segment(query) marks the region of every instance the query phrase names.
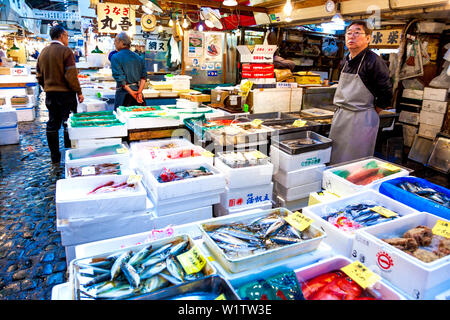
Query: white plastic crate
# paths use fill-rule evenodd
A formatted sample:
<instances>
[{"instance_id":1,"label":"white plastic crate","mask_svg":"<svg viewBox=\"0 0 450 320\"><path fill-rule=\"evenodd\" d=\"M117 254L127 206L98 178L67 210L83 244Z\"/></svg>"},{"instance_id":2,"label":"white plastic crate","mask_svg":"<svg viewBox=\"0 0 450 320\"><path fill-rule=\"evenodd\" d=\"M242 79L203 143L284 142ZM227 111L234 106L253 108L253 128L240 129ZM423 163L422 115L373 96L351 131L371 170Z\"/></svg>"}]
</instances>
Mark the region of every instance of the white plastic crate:
<instances>
[{"instance_id":1,"label":"white plastic crate","mask_svg":"<svg viewBox=\"0 0 450 320\"><path fill-rule=\"evenodd\" d=\"M0 126L0 145L4 145L17 144L19 143L19 137L20 139L17 123L15 125L7 126Z\"/></svg>"},{"instance_id":2,"label":"white plastic crate","mask_svg":"<svg viewBox=\"0 0 450 320\"><path fill-rule=\"evenodd\" d=\"M242 188L233 188L225 187L225 192L221 194L221 199L220 204L226 209L232 209L243 208L267 201L272 201L273 187L273 183L269 182L268 184L262 185L251 186Z\"/></svg>"},{"instance_id":3,"label":"white plastic crate","mask_svg":"<svg viewBox=\"0 0 450 320\"><path fill-rule=\"evenodd\" d=\"M82 177L75 179L61 179L56 182L56 194L55 198L57 219L85 218L93 217L107 213L121 213L126 214L135 211L141 211L146 209L146 192L141 182L138 183L134 190L121 190L113 192L87 195L87 193L99 186L110 181L116 183L127 182L128 175L102 175L104 176Z\"/></svg>"},{"instance_id":4,"label":"white plastic crate","mask_svg":"<svg viewBox=\"0 0 450 320\"><path fill-rule=\"evenodd\" d=\"M68 130L69 136L71 140L78 140L87 139L104 138L125 137L128 135L128 131L126 121L120 117L114 112L118 120L122 122L122 125L106 126L79 127L71 127L70 117L68 121Z\"/></svg>"},{"instance_id":5,"label":"white plastic crate","mask_svg":"<svg viewBox=\"0 0 450 320\"><path fill-rule=\"evenodd\" d=\"M122 138L102 138L100 139L89 139L75 140L71 140L72 148L92 148L97 147L114 145L121 144L122 142Z\"/></svg>"},{"instance_id":6,"label":"white plastic crate","mask_svg":"<svg viewBox=\"0 0 450 320\"><path fill-rule=\"evenodd\" d=\"M313 224L324 229L328 236L325 242L326 242L333 246L335 251L347 257L352 257L352 248L355 237L354 233L350 232L346 232L338 228L324 219L322 217L330 213L338 211L345 208L347 205L371 202L398 213L399 217L393 220L401 220L405 216L413 214L418 214L418 211L377 192L373 190L368 190L333 201L314 205L303 208L303 214L313 219L314 220ZM378 224L381 226L386 226L393 221L389 221ZM364 227L359 230L365 229Z\"/></svg>"},{"instance_id":7,"label":"white plastic crate","mask_svg":"<svg viewBox=\"0 0 450 320\"><path fill-rule=\"evenodd\" d=\"M274 191L286 201L293 201L305 198L307 198L311 192L317 192L321 190L322 183L320 180L314 182L294 187L290 188L287 188L276 182L274 185Z\"/></svg>"},{"instance_id":8,"label":"white plastic crate","mask_svg":"<svg viewBox=\"0 0 450 320\"><path fill-rule=\"evenodd\" d=\"M344 267L353 262L346 257L339 255L332 257L328 258L295 270L296 275L298 280L300 284L305 281L309 280L322 274L334 271L335 270L339 270ZM406 300L403 296L382 279L372 286L381 296L381 300Z\"/></svg>"},{"instance_id":9,"label":"white plastic crate","mask_svg":"<svg viewBox=\"0 0 450 320\"><path fill-rule=\"evenodd\" d=\"M90 98L83 100L83 103L79 103L77 107L77 112L86 112L103 111L107 110L107 103L104 101L96 99L88 99Z\"/></svg>"},{"instance_id":10,"label":"white plastic crate","mask_svg":"<svg viewBox=\"0 0 450 320\"><path fill-rule=\"evenodd\" d=\"M284 171L289 172L320 164L325 164L330 161L331 151L331 147L326 149L322 149L295 155L290 155L283 151L272 145L271 144L270 151L270 155L271 161L274 165L275 172L280 169Z\"/></svg>"},{"instance_id":11,"label":"white plastic crate","mask_svg":"<svg viewBox=\"0 0 450 320\"><path fill-rule=\"evenodd\" d=\"M208 170L214 174L210 175L187 179L162 183L157 181L157 176L161 173L162 169L156 169L149 172L146 176L147 180L146 181L148 190L152 194L152 198L157 202L161 200L165 200L184 196L188 196L214 190L224 190L225 186L225 179L222 173L212 166L206 163L201 164L171 164L164 167L172 171L190 169L197 169L201 166L205 167Z\"/></svg>"},{"instance_id":12,"label":"white plastic crate","mask_svg":"<svg viewBox=\"0 0 450 320\"><path fill-rule=\"evenodd\" d=\"M438 294L444 291L450 287L450 255L439 259L429 263L426 263L392 246L381 240L381 238L397 237L401 237L403 233L410 229L421 225L433 228L437 220L449 221L440 217L427 213L422 212L414 215L410 215L383 225L378 225L366 228L357 232L353 246L353 250L359 259L363 259L366 266L374 266L381 276L403 292L411 299L433 299Z\"/></svg>"},{"instance_id":13,"label":"white plastic crate","mask_svg":"<svg viewBox=\"0 0 450 320\"><path fill-rule=\"evenodd\" d=\"M279 169L273 176L273 179L280 184L286 188L290 188L311 183L318 181L322 181L323 172L325 168L325 164L317 165L289 172Z\"/></svg>"},{"instance_id":14,"label":"white plastic crate","mask_svg":"<svg viewBox=\"0 0 450 320\"><path fill-rule=\"evenodd\" d=\"M216 157L215 160L215 167L221 171L224 175L227 182L227 186L231 189L238 188L250 187L260 185L266 185L271 183L273 170L274 166L270 162L264 165L258 165L246 167L238 168L233 168L224 163L220 158Z\"/></svg>"},{"instance_id":15,"label":"white plastic crate","mask_svg":"<svg viewBox=\"0 0 450 320\"><path fill-rule=\"evenodd\" d=\"M66 167L78 166L105 163L119 163L126 167L130 167L130 156L128 148L123 144L119 144L115 154L106 155L102 155L92 156L95 151L105 146L94 147L92 148L88 148L70 149L65 152L65 163ZM76 157L78 159L72 159L72 157Z\"/></svg>"},{"instance_id":16,"label":"white plastic crate","mask_svg":"<svg viewBox=\"0 0 450 320\"><path fill-rule=\"evenodd\" d=\"M362 190L372 188L379 186L382 182L399 177L407 176L409 175L409 171L403 168L399 167L395 164L391 164L401 169L400 171L380 179L374 181L366 185L358 185L351 182L339 176L333 172L337 170L354 170L365 165L371 161L376 161L378 167L383 166L387 166L392 165L388 162L379 159L373 158L369 158L361 161L357 160L352 162L341 166L336 166L332 168L326 169L323 173L322 187L326 190L339 196L344 196L351 195Z\"/></svg>"}]
</instances>

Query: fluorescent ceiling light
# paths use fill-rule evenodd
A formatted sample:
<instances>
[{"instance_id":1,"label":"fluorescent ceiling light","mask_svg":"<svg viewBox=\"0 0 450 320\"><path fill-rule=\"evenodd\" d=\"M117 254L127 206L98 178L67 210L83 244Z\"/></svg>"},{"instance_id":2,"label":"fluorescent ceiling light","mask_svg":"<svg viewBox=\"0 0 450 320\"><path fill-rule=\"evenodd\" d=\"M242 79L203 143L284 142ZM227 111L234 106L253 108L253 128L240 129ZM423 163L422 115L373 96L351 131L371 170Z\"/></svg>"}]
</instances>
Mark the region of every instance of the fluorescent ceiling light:
<instances>
[{"instance_id":1,"label":"fluorescent ceiling light","mask_svg":"<svg viewBox=\"0 0 450 320\"><path fill-rule=\"evenodd\" d=\"M286 16L290 16L292 12L293 8L291 2L291 0L287 0L285 6L283 8L283 12L284 12Z\"/></svg>"},{"instance_id":2,"label":"fluorescent ceiling light","mask_svg":"<svg viewBox=\"0 0 450 320\"><path fill-rule=\"evenodd\" d=\"M292 22L292 18L289 16L285 18L285 21L288 22Z\"/></svg>"},{"instance_id":3,"label":"fluorescent ceiling light","mask_svg":"<svg viewBox=\"0 0 450 320\"><path fill-rule=\"evenodd\" d=\"M237 6L238 4L236 0L225 0L223 3L224 6Z\"/></svg>"}]
</instances>

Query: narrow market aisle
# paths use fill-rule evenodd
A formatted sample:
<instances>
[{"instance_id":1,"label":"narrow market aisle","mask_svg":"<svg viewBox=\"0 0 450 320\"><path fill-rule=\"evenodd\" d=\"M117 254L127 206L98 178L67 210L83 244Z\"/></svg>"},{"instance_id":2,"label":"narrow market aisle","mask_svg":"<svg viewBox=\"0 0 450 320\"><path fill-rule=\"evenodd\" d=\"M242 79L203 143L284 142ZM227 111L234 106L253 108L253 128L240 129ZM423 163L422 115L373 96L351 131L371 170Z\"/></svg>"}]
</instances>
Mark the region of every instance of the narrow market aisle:
<instances>
[{"instance_id":1,"label":"narrow market aisle","mask_svg":"<svg viewBox=\"0 0 450 320\"><path fill-rule=\"evenodd\" d=\"M0 299L5 300L25 299L30 300L51 299L51 291L53 286L67 281L66 270L65 252L61 242L60 234L56 229L55 189L57 180L64 177L64 163L55 166L51 164L49 151L47 146L45 130L48 113L44 103L45 99L41 93L40 104L36 109L36 119L31 122L19 122L20 143L16 145L0 146L0 206L1 210L0 229ZM63 146L62 129L60 135L60 145Z\"/></svg>"}]
</instances>

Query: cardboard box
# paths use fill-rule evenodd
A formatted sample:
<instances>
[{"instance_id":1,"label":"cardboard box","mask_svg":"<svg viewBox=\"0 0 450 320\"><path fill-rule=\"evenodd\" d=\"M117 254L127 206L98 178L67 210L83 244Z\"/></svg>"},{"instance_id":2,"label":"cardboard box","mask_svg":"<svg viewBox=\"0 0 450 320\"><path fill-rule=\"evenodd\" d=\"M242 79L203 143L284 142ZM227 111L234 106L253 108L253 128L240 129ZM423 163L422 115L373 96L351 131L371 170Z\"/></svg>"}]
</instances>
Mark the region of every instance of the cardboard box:
<instances>
[{"instance_id":1,"label":"cardboard box","mask_svg":"<svg viewBox=\"0 0 450 320\"><path fill-rule=\"evenodd\" d=\"M424 92L424 90L408 89L404 89L402 93L402 97L405 98L420 100L423 100Z\"/></svg>"},{"instance_id":2,"label":"cardboard box","mask_svg":"<svg viewBox=\"0 0 450 320\"><path fill-rule=\"evenodd\" d=\"M406 111L401 111L399 117L399 121L405 123L414 125L418 125L419 123L419 113Z\"/></svg>"},{"instance_id":3,"label":"cardboard box","mask_svg":"<svg viewBox=\"0 0 450 320\"><path fill-rule=\"evenodd\" d=\"M441 127L442 126L434 126L423 123L419 125L419 132L418 130L419 135L432 138L433 140L440 131Z\"/></svg>"},{"instance_id":4,"label":"cardboard box","mask_svg":"<svg viewBox=\"0 0 450 320\"><path fill-rule=\"evenodd\" d=\"M447 101L447 89L441 89L437 88L426 87L425 86L424 91L423 99L426 100Z\"/></svg>"},{"instance_id":5,"label":"cardboard box","mask_svg":"<svg viewBox=\"0 0 450 320\"><path fill-rule=\"evenodd\" d=\"M225 98L230 95L230 90L226 90L214 89L212 90L211 91L211 96L210 100L212 104L219 105L223 106Z\"/></svg>"},{"instance_id":6,"label":"cardboard box","mask_svg":"<svg viewBox=\"0 0 450 320\"><path fill-rule=\"evenodd\" d=\"M421 124L427 124L429 125L441 127L444 119L445 114L430 112L422 110L420 113L420 117L419 120Z\"/></svg>"},{"instance_id":7,"label":"cardboard box","mask_svg":"<svg viewBox=\"0 0 450 320\"><path fill-rule=\"evenodd\" d=\"M195 102L201 102L199 103L206 102L210 102L211 100L211 95L203 94L197 94L184 93L180 94L180 96L181 99L186 99Z\"/></svg>"},{"instance_id":8,"label":"cardboard box","mask_svg":"<svg viewBox=\"0 0 450 320\"><path fill-rule=\"evenodd\" d=\"M242 67L242 71L254 71L273 72L274 70L274 65L272 64L259 64L252 63L248 64L243 64Z\"/></svg>"},{"instance_id":9,"label":"cardboard box","mask_svg":"<svg viewBox=\"0 0 450 320\"><path fill-rule=\"evenodd\" d=\"M242 78L274 78L274 72L272 71L242 71Z\"/></svg>"},{"instance_id":10,"label":"cardboard box","mask_svg":"<svg viewBox=\"0 0 450 320\"><path fill-rule=\"evenodd\" d=\"M422 109L422 110L432 112L445 114L447 110L447 102L445 101L425 100L423 100Z\"/></svg>"}]
</instances>

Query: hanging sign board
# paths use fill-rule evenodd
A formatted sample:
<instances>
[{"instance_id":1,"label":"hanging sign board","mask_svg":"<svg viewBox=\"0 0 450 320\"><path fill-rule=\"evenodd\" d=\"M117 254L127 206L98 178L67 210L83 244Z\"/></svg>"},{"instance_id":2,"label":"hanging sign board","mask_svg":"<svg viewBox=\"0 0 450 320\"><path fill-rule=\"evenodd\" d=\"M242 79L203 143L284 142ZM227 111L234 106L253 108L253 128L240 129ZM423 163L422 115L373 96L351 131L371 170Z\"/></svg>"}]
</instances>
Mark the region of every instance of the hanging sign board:
<instances>
[{"instance_id":1,"label":"hanging sign board","mask_svg":"<svg viewBox=\"0 0 450 320\"><path fill-rule=\"evenodd\" d=\"M399 28L400 29L377 30L373 30L371 37L370 47L375 48L395 48L399 47L400 43L400 40L403 29Z\"/></svg>"},{"instance_id":2,"label":"hanging sign board","mask_svg":"<svg viewBox=\"0 0 450 320\"><path fill-rule=\"evenodd\" d=\"M147 42L146 51L157 52L164 52L168 50L168 41L152 39L148 39Z\"/></svg>"},{"instance_id":3,"label":"hanging sign board","mask_svg":"<svg viewBox=\"0 0 450 320\"><path fill-rule=\"evenodd\" d=\"M136 25L135 10L129 5L124 4L108 3L97 3L97 10L98 32L101 33L111 33L130 32L134 35Z\"/></svg>"},{"instance_id":4,"label":"hanging sign board","mask_svg":"<svg viewBox=\"0 0 450 320\"><path fill-rule=\"evenodd\" d=\"M277 48L277 45L255 45L253 49L254 50L250 50L249 46L245 45L238 45L237 48L240 54L240 63L273 63L273 56Z\"/></svg>"}]
</instances>

